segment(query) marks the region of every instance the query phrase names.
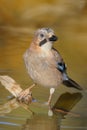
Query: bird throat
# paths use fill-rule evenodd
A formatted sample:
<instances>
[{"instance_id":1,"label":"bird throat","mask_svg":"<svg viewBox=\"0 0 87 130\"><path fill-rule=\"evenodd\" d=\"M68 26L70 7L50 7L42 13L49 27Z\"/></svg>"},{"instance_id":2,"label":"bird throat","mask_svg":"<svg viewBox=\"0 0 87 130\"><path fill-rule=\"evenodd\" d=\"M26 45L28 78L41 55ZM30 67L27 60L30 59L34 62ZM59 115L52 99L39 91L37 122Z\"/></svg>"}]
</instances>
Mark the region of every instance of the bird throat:
<instances>
[{"instance_id":1,"label":"bird throat","mask_svg":"<svg viewBox=\"0 0 87 130\"><path fill-rule=\"evenodd\" d=\"M48 41L49 42L47 42L42 46L41 47L42 51L47 52L51 50L53 45L52 43Z\"/></svg>"}]
</instances>

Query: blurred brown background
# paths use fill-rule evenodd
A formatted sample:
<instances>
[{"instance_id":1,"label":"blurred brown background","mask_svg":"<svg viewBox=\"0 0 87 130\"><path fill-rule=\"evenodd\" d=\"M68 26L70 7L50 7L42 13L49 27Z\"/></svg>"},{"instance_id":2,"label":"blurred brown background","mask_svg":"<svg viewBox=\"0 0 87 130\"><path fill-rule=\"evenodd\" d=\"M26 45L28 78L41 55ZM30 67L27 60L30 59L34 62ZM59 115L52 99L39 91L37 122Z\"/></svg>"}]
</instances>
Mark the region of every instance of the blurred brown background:
<instances>
[{"instance_id":1,"label":"blurred brown background","mask_svg":"<svg viewBox=\"0 0 87 130\"><path fill-rule=\"evenodd\" d=\"M86 78L87 72L87 66L86 68L87 62L87 1L85 0L45 0L34 1L24 0L0 0L0 72L4 72L8 71L7 74L11 69L11 71L15 70L16 75L23 75L26 71L24 66L23 65L23 61L22 56L27 47L28 48L32 38L33 34L37 28L45 27L49 27L54 29L59 38L59 42L55 44L55 46L60 52L65 59L65 63L66 62L68 66L68 70L71 75L85 87L87 82Z\"/></svg>"}]
</instances>

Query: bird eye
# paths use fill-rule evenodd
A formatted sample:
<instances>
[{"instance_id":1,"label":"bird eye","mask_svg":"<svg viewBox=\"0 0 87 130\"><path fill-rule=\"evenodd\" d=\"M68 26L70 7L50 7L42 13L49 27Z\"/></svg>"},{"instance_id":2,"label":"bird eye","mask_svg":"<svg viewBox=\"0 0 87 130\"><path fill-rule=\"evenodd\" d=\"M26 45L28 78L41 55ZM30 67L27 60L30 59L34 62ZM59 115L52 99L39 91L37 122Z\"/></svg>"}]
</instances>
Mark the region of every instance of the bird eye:
<instances>
[{"instance_id":1,"label":"bird eye","mask_svg":"<svg viewBox=\"0 0 87 130\"><path fill-rule=\"evenodd\" d=\"M44 36L44 34L40 34L40 37L43 38Z\"/></svg>"}]
</instances>

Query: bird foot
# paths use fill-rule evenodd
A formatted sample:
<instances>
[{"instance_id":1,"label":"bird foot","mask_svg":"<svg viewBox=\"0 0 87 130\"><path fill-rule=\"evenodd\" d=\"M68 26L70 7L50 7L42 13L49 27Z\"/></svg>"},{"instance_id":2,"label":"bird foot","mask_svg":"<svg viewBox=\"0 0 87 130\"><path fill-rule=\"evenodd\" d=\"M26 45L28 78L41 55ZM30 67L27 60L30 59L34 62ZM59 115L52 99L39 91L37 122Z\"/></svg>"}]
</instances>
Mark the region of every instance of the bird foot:
<instances>
[{"instance_id":1,"label":"bird foot","mask_svg":"<svg viewBox=\"0 0 87 130\"><path fill-rule=\"evenodd\" d=\"M17 98L17 100L21 103L23 103L28 104L32 102L32 93L33 92L29 91L29 88L21 92Z\"/></svg>"},{"instance_id":2,"label":"bird foot","mask_svg":"<svg viewBox=\"0 0 87 130\"><path fill-rule=\"evenodd\" d=\"M32 94L31 89L36 85L34 84L32 85L28 88L27 89L22 91L17 98L17 100L21 103L30 104L32 101Z\"/></svg>"}]
</instances>

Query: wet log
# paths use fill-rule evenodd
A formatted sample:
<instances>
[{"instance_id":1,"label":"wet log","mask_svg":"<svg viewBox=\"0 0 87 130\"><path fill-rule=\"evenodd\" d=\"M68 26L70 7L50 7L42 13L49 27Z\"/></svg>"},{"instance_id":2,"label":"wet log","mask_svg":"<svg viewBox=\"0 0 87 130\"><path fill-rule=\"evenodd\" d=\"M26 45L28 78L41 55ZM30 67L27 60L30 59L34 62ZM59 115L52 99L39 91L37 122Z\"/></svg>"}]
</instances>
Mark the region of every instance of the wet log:
<instances>
[{"instance_id":1,"label":"wet log","mask_svg":"<svg viewBox=\"0 0 87 130\"><path fill-rule=\"evenodd\" d=\"M0 81L3 86L15 97L18 99L18 97L20 97L20 94L24 92L27 92L26 96L23 96L23 98L20 98L20 101L21 102L28 104L32 102L32 95L30 89L28 88L24 90L21 88L20 84L17 83L14 79L9 76L5 75L1 76L3 75L0 75ZM18 100L18 101L19 101L19 100Z\"/></svg>"}]
</instances>

